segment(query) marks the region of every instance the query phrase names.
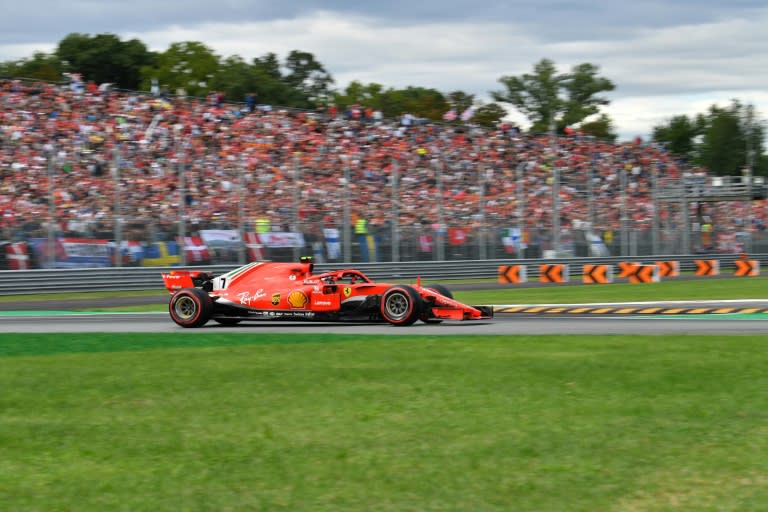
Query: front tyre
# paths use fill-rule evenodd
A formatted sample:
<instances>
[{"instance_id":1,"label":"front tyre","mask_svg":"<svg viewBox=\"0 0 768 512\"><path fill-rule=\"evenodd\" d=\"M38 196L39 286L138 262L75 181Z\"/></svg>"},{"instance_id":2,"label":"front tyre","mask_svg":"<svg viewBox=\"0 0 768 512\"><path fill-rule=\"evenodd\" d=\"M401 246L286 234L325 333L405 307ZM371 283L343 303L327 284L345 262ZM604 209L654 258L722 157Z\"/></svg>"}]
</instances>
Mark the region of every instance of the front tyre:
<instances>
[{"instance_id":1,"label":"front tyre","mask_svg":"<svg viewBox=\"0 0 768 512\"><path fill-rule=\"evenodd\" d=\"M205 291L195 288L188 288L177 291L171 298L169 304L169 310L172 320L179 325L186 328L191 328L203 326L211 317L213 310L213 302L209 295Z\"/></svg>"},{"instance_id":2,"label":"front tyre","mask_svg":"<svg viewBox=\"0 0 768 512\"><path fill-rule=\"evenodd\" d=\"M421 298L417 292L410 286L393 286L386 291L382 296L380 308L382 317L391 324L397 326L406 326L411 325L420 317L423 306Z\"/></svg>"}]
</instances>

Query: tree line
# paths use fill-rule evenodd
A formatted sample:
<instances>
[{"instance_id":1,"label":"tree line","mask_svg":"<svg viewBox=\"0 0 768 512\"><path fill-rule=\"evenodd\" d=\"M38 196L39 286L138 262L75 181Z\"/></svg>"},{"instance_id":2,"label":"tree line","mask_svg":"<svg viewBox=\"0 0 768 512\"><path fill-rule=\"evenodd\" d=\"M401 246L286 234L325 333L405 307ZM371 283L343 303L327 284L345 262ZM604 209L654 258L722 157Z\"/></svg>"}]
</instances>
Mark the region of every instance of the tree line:
<instances>
[{"instance_id":1,"label":"tree line","mask_svg":"<svg viewBox=\"0 0 768 512\"><path fill-rule=\"evenodd\" d=\"M554 131L560 133L575 129L585 134L612 141L617 139L613 120L600 109L611 102L602 94L615 89L615 83L599 74L599 67L590 63L577 64L567 72L559 72L553 60L542 59L534 65L532 71L518 76L503 75L498 80L502 88L489 92L493 102L484 102L474 95L459 90L444 93L433 88L410 86L401 89L387 88L381 84L353 81L342 90L336 89L333 77L310 51L293 50L282 60L273 52L248 61L237 55L222 57L202 42L190 41L173 43L163 52L150 51L139 39L121 40L117 35L72 33L63 38L52 53L37 52L28 58L0 63L0 76L31 78L59 82L64 73L78 73L97 84L110 83L117 89L150 91L154 84L168 93L202 97L213 91L223 94L228 101L241 102L250 95L257 103L312 110L334 105L341 111L355 105L381 112L384 117L395 117L407 112L416 117L458 124L470 116L472 123L488 127L496 126L508 113L504 105L509 105L528 118L533 133ZM706 112L693 117L679 115L653 128L653 140L691 164L705 166L715 174L728 175L738 174L747 166L757 174L768 175L768 157L764 149L764 128L753 107L735 100L727 107L713 106Z\"/></svg>"}]
</instances>

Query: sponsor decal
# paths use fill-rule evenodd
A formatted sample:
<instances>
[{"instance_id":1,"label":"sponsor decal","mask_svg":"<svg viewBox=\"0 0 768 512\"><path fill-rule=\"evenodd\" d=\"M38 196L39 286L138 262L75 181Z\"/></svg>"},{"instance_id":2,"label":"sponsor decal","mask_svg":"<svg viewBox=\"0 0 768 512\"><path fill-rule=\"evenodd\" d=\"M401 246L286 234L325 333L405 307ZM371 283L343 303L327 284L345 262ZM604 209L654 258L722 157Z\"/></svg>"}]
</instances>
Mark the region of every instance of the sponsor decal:
<instances>
[{"instance_id":1,"label":"sponsor decal","mask_svg":"<svg viewBox=\"0 0 768 512\"><path fill-rule=\"evenodd\" d=\"M320 300L316 300L315 303L315 305L320 306L332 306L332 304L330 301Z\"/></svg>"},{"instance_id":2,"label":"sponsor decal","mask_svg":"<svg viewBox=\"0 0 768 512\"><path fill-rule=\"evenodd\" d=\"M346 298L347 298L351 295L352 291L352 288L347 286L346 285L343 289L343 293Z\"/></svg>"},{"instance_id":3,"label":"sponsor decal","mask_svg":"<svg viewBox=\"0 0 768 512\"><path fill-rule=\"evenodd\" d=\"M254 311L250 312L249 317L269 319L311 319L316 317L315 313L311 311L280 311L263 310L259 311Z\"/></svg>"},{"instance_id":4,"label":"sponsor decal","mask_svg":"<svg viewBox=\"0 0 768 512\"><path fill-rule=\"evenodd\" d=\"M299 290L293 290L288 296L288 302L291 307L294 308L300 309L304 307L308 301L308 299L305 293Z\"/></svg>"},{"instance_id":5,"label":"sponsor decal","mask_svg":"<svg viewBox=\"0 0 768 512\"><path fill-rule=\"evenodd\" d=\"M274 293L271 298L271 301L272 305L276 306L279 305L281 298L281 294L279 293Z\"/></svg>"},{"instance_id":6,"label":"sponsor decal","mask_svg":"<svg viewBox=\"0 0 768 512\"><path fill-rule=\"evenodd\" d=\"M253 302L263 298L267 295L263 290L264 289L259 289L252 294L248 291L237 294L240 301L240 304L245 305L249 305Z\"/></svg>"}]
</instances>

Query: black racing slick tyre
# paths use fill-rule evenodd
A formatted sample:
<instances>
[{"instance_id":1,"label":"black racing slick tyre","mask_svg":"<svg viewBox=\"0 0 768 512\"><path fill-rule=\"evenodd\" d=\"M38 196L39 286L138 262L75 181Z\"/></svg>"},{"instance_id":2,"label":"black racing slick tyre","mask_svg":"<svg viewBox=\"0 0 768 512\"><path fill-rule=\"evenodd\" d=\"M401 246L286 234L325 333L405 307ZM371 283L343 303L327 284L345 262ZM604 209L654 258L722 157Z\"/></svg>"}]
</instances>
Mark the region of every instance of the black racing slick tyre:
<instances>
[{"instance_id":1,"label":"black racing slick tyre","mask_svg":"<svg viewBox=\"0 0 768 512\"><path fill-rule=\"evenodd\" d=\"M444 286L439 284L434 284L436 285L431 285L427 287L426 288L430 289L448 298L452 299L454 298L452 293L449 289Z\"/></svg>"},{"instance_id":2,"label":"black racing slick tyre","mask_svg":"<svg viewBox=\"0 0 768 512\"><path fill-rule=\"evenodd\" d=\"M196 288L188 288L177 291L171 298L169 304L169 310L172 320L179 325L186 328L190 328L199 327L207 323L210 318L213 311L213 302L209 295L204 291Z\"/></svg>"},{"instance_id":3,"label":"black racing slick tyre","mask_svg":"<svg viewBox=\"0 0 768 512\"><path fill-rule=\"evenodd\" d=\"M437 324L442 323L442 319L432 318L429 307L425 307L420 316L420 320L425 323L430 324ZM453 299L453 295L451 291L444 286L439 284L434 284L436 285L431 285L426 288L436 292L448 298Z\"/></svg>"},{"instance_id":4,"label":"black racing slick tyre","mask_svg":"<svg viewBox=\"0 0 768 512\"><path fill-rule=\"evenodd\" d=\"M390 288L382 295L380 309L382 317L391 324L397 326L408 326L413 324L421 315L423 306L421 298L417 292L412 287L403 285L404 286L394 286Z\"/></svg>"}]
</instances>

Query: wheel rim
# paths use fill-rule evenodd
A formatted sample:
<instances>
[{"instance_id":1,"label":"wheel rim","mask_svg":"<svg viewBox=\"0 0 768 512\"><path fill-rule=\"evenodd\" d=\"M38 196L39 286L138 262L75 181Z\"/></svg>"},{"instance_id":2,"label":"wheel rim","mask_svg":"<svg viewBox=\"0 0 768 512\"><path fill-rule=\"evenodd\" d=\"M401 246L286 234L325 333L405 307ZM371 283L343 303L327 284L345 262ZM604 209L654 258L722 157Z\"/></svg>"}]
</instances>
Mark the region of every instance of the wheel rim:
<instances>
[{"instance_id":1,"label":"wheel rim","mask_svg":"<svg viewBox=\"0 0 768 512\"><path fill-rule=\"evenodd\" d=\"M388 316L394 320L401 320L407 315L409 308L409 300L403 293L393 293L387 297L385 306Z\"/></svg>"},{"instance_id":2,"label":"wheel rim","mask_svg":"<svg viewBox=\"0 0 768 512\"><path fill-rule=\"evenodd\" d=\"M177 299L174 305L174 311L177 317L183 320L188 320L194 317L197 311L197 304L192 298L187 296L184 296Z\"/></svg>"}]
</instances>

